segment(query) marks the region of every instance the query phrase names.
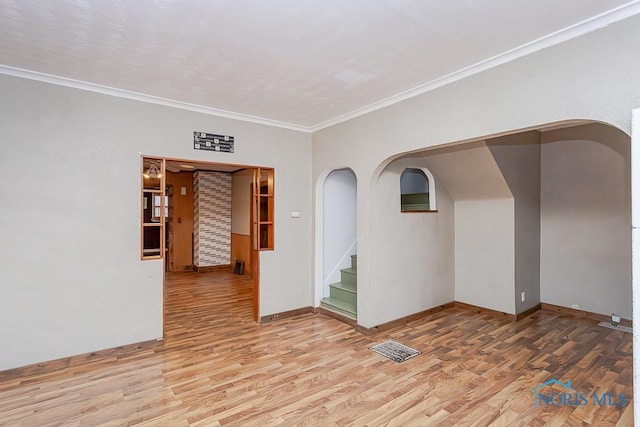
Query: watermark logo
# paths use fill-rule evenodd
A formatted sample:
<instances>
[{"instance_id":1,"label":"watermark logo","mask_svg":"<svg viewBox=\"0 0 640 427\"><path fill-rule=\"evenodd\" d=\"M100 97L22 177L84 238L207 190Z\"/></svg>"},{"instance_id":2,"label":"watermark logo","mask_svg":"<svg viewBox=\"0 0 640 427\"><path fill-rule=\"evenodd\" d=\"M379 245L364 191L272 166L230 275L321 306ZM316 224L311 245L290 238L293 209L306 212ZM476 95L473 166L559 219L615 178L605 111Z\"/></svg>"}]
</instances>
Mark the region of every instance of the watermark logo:
<instances>
[{"instance_id":1,"label":"watermark logo","mask_svg":"<svg viewBox=\"0 0 640 427\"><path fill-rule=\"evenodd\" d=\"M567 406L574 407L591 405L600 406L608 406L621 408L627 405L629 401L624 393L602 392L603 393L594 392L591 394L576 390L573 386L571 380L563 381L554 378L543 383L532 389L534 400L534 409L543 406Z\"/></svg>"}]
</instances>

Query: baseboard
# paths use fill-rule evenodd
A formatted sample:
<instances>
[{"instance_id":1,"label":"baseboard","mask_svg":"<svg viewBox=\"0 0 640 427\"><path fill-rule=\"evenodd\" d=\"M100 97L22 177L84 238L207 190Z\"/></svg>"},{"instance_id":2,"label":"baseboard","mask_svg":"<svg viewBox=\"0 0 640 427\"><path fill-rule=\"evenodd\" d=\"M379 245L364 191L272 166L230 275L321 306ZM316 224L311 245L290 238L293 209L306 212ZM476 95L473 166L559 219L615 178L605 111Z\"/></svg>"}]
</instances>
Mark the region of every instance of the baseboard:
<instances>
[{"instance_id":1,"label":"baseboard","mask_svg":"<svg viewBox=\"0 0 640 427\"><path fill-rule=\"evenodd\" d=\"M187 272L194 271L194 266L192 265L188 265L186 266L181 266L173 267L171 270L171 272Z\"/></svg>"},{"instance_id":2,"label":"baseboard","mask_svg":"<svg viewBox=\"0 0 640 427\"><path fill-rule=\"evenodd\" d=\"M273 314L260 317L260 323L267 323L276 320L298 316L304 314L311 313L315 312L313 307L310 306L288 311Z\"/></svg>"},{"instance_id":3,"label":"baseboard","mask_svg":"<svg viewBox=\"0 0 640 427\"><path fill-rule=\"evenodd\" d=\"M193 271L198 272L211 272L225 270L230 270L231 268L231 264L226 264L228 265L205 266L200 267L198 266L193 266Z\"/></svg>"},{"instance_id":4,"label":"baseboard","mask_svg":"<svg viewBox=\"0 0 640 427\"><path fill-rule=\"evenodd\" d=\"M357 321L349 317L325 308L323 307L315 307L314 310L315 313L322 314L342 322L350 326L355 328L357 325Z\"/></svg>"},{"instance_id":5,"label":"baseboard","mask_svg":"<svg viewBox=\"0 0 640 427\"><path fill-rule=\"evenodd\" d=\"M455 301L448 303L406 316L369 328L357 324L355 320L346 317L320 307L306 307L265 316L260 319L261 324L309 313L319 313L339 320L353 326L355 330L365 335L373 335L415 321L420 320L435 313L455 307L479 313L486 314L513 321L522 319L539 310L544 310L580 318L596 321L611 321L610 316L546 303L539 304L517 315L515 315ZM164 344L163 339L141 342L87 353L6 370L0 372L0 382L10 381L34 375L44 374L94 361L108 359L118 359L133 354L156 349ZM628 319L621 319L620 325L632 327L632 321Z\"/></svg>"},{"instance_id":6,"label":"baseboard","mask_svg":"<svg viewBox=\"0 0 640 427\"><path fill-rule=\"evenodd\" d=\"M541 304L538 304L516 315L516 320L521 320L540 310L541 308Z\"/></svg>"},{"instance_id":7,"label":"baseboard","mask_svg":"<svg viewBox=\"0 0 640 427\"><path fill-rule=\"evenodd\" d=\"M471 311L478 314L486 314L495 317L512 321L516 321L517 317L516 315L503 312L474 305L456 301L454 304L456 308L460 308L466 310Z\"/></svg>"},{"instance_id":8,"label":"baseboard","mask_svg":"<svg viewBox=\"0 0 640 427\"><path fill-rule=\"evenodd\" d=\"M109 359L117 359L137 353L156 349L164 344L164 339L158 339L131 344L87 353L24 366L7 370L0 371L0 382L10 381L28 376L44 374L94 361Z\"/></svg>"},{"instance_id":9,"label":"baseboard","mask_svg":"<svg viewBox=\"0 0 640 427\"><path fill-rule=\"evenodd\" d=\"M504 319L511 321L517 321L525 318L529 316L535 312L541 309L541 304L538 304L520 313L514 315L514 314L507 313L483 307L456 301L455 304L456 307L476 313L481 314L485 314L489 315L493 317Z\"/></svg>"},{"instance_id":10,"label":"baseboard","mask_svg":"<svg viewBox=\"0 0 640 427\"><path fill-rule=\"evenodd\" d=\"M450 302L423 311L399 318L373 327L368 328L358 324L355 325L355 330L365 335L373 335L399 326L403 326L411 322L423 319L423 318L438 312L452 308L455 306L455 302Z\"/></svg>"},{"instance_id":11,"label":"baseboard","mask_svg":"<svg viewBox=\"0 0 640 427\"><path fill-rule=\"evenodd\" d=\"M592 320L600 322L603 321L607 322L611 322L611 318L610 316L587 311L560 306L547 303L541 303L541 309L575 317ZM628 319L621 319L620 324L624 326L632 327L632 320Z\"/></svg>"}]
</instances>

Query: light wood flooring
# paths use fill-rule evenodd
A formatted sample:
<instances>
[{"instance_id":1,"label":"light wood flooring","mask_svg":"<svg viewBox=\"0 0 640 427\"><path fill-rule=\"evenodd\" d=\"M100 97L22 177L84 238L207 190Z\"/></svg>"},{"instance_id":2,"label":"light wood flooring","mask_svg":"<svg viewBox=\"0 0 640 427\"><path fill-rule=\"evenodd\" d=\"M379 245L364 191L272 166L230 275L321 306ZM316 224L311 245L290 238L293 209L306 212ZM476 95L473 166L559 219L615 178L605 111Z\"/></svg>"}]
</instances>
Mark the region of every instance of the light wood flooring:
<instances>
[{"instance_id":1,"label":"light wood flooring","mask_svg":"<svg viewBox=\"0 0 640 427\"><path fill-rule=\"evenodd\" d=\"M0 425L23 426L188 426L240 425L245 426L292 425L332 426L355 425L438 426L461 425L528 426L633 425L632 401L623 407L589 404L577 406L534 405L533 388L551 379L571 380L574 390L590 395L594 392L632 395L632 335L596 326L596 322L541 311L515 323L455 308L440 312L422 320L368 337L338 321L320 314L307 314L258 326L252 321L251 281L229 273L170 273L166 283L166 340L162 346L127 356L97 361L46 374L36 374L0 383ZM419 356L398 364L373 352L367 348L390 338L423 352Z\"/></svg>"}]
</instances>

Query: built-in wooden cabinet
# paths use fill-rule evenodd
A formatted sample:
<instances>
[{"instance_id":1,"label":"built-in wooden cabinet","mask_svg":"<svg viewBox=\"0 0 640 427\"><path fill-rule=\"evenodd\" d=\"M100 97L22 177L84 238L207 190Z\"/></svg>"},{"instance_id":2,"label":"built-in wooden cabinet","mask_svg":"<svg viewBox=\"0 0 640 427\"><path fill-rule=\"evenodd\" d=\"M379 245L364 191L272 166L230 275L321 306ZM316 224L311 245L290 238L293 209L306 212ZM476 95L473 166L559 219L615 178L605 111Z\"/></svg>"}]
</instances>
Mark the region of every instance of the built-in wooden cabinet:
<instances>
[{"instance_id":1,"label":"built-in wooden cabinet","mask_svg":"<svg viewBox=\"0 0 640 427\"><path fill-rule=\"evenodd\" d=\"M274 250L274 236L275 232L274 215L274 169L257 168L254 173L254 204L256 213L255 222L257 232L254 241L254 248L261 250Z\"/></svg>"},{"instance_id":2,"label":"built-in wooden cabinet","mask_svg":"<svg viewBox=\"0 0 640 427\"><path fill-rule=\"evenodd\" d=\"M154 259L163 258L165 250L165 231L166 211L167 207L165 193L165 160L157 158L143 157L142 161L141 222L141 259Z\"/></svg>"}]
</instances>

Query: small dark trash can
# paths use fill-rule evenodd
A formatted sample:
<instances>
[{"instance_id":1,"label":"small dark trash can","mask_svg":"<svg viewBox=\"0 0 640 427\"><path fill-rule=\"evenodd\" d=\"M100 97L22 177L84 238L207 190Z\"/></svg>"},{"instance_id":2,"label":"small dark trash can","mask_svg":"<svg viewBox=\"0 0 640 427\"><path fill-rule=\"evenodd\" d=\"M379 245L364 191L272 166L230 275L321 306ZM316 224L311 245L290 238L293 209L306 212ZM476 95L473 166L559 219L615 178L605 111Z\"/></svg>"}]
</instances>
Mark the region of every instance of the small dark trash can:
<instances>
[{"instance_id":1,"label":"small dark trash can","mask_svg":"<svg viewBox=\"0 0 640 427\"><path fill-rule=\"evenodd\" d=\"M238 260L237 259L235 265L234 269L234 273L239 275L243 275L244 273L244 261Z\"/></svg>"}]
</instances>

